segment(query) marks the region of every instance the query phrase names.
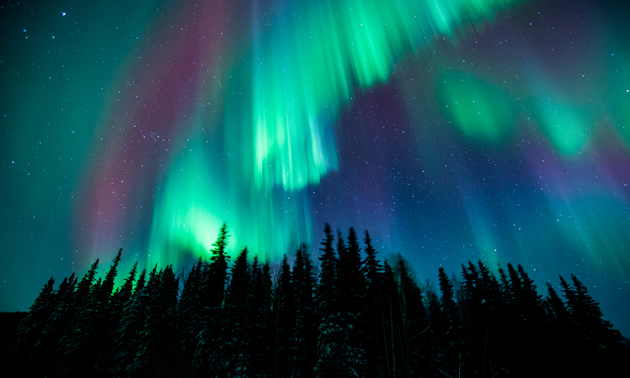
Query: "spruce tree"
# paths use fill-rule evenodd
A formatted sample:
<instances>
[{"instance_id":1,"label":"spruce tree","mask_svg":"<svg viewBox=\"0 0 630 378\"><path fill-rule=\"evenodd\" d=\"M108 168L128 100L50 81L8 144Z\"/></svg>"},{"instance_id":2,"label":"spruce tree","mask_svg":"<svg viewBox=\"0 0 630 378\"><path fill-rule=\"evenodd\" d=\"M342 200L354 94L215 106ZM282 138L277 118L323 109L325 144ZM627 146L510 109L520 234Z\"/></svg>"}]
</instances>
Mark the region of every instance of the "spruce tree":
<instances>
[{"instance_id":1,"label":"spruce tree","mask_svg":"<svg viewBox=\"0 0 630 378\"><path fill-rule=\"evenodd\" d=\"M316 330L314 326L315 317L313 311L313 290L314 280L307 245L301 244L297 251L291 279L294 296L294 303L296 311L296 316L294 325L292 347L294 350L291 365L291 376L298 377L312 377L314 364L313 357L315 349L316 339Z\"/></svg>"},{"instance_id":2,"label":"spruce tree","mask_svg":"<svg viewBox=\"0 0 630 378\"><path fill-rule=\"evenodd\" d=\"M548 295L545 300L547 312L547 321L549 325L546 329L549 335L548 339L549 341L548 349L553 357L551 370L555 376L577 376L580 370L576 368L576 348L579 344L579 340L576 336L577 331L571 321L570 316L565 304L549 282L547 281Z\"/></svg>"},{"instance_id":3,"label":"spruce tree","mask_svg":"<svg viewBox=\"0 0 630 378\"><path fill-rule=\"evenodd\" d=\"M197 345L193 360L193 369L196 374L209 374L213 375L220 374L226 366L226 362L222 355L221 345L218 341L222 332L223 323L222 310L228 268L227 245L229 237L226 223L221 226L217 240L211 252L211 264L205 263L201 274L200 293L200 304L202 308L200 330L197 334Z\"/></svg>"},{"instance_id":4,"label":"spruce tree","mask_svg":"<svg viewBox=\"0 0 630 378\"><path fill-rule=\"evenodd\" d=\"M248 346L246 352L250 357L250 375L255 377L264 376L270 372L263 369L266 365L265 361L269 359L269 354L264 336L266 325L265 314L266 316L265 302L262 274L262 268L256 255L251 265L250 272L250 283L248 293L248 317L247 324Z\"/></svg>"},{"instance_id":5,"label":"spruce tree","mask_svg":"<svg viewBox=\"0 0 630 378\"><path fill-rule=\"evenodd\" d=\"M441 293L441 299L440 303L442 316L437 325L436 330L439 336L440 346L442 350L442 366L437 368L447 375L454 376L458 376L460 368L460 356L462 352L461 343L461 323L457 311L457 307L454 296L455 295L453 285L451 281L448 277L443 267L439 267L439 285Z\"/></svg>"},{"instance_id":6,"label":"spruce tree","mask_svg":"<svg viewBox=\"0 0 630 378\"><path fill-rule=\"evenodd\" d=\"M103 340L106 330L103 319L107 314L107 308L109 298L104 295L101 279L94 283L98 261L96 259L77 287L77 298L75 315L69 324L59 344L58 353L58 361L60 368L60 373L67 376L88 375L97 376L105 373L95 369L100 354ZM117 265L116 258L113 265Z\"/></svg>"},{"instance_id":7,"label":"spruce tree","mask_svg":"<svg viewBox=\"0 0 630 378\"><path fill-rule=\"evenodd\" d=\"M274 304L273 308L276 332L275 337L275 366L276 374L280 376L289 376L291 363L293 356L293 334L295 318L294 295L291 280L291 271L285 254L280 267L280 272L274 292Z\"/></svg>"},{"instance_id":8,"label":"spruce tree","mask_svg":"<svg viewBox=\"0 0 630 378\"><path fill-rule=\"evenodd\" d=\"M226 325L223 329L222 339L221 342L225 351L225 357L230 364L227 368L227 372L229 376L247 376L250 370L249 365L251 359L249 355L249 340L247 331L248 319L250 315L248 311L248 292L250 284L250 272L248 260L248 251L246 247L238 254L235 263L231 268L231 276L230 283L227 289L226 294L224 310L224 317Z\"/></svg>"},{"instance_id":9,"label":"spruce tree","mask_svg":"<svg viewBox=\"0 0 630 378\"><path fill-rule=\"evenodd\" d=\"M201 275L203 263L200 257L198 262L193 265L185 280L178 307L177 316L177 333L176 342L178 358L178 369L182 375L192 375L192 361L197 342L196 338L197 334L200 330L201 316L202 311L200 297L200 291Z\"/></svg>"},{"instance_id":10,"label":"spruce tree","mask_svg":"<svg viewBox=\"0 0 630 378\"><path fill-rule=\"evenodd\" d=\"M337 285L339 302L339 320L343 327L350 329L349 338L347 342L352 348L364 354L364 342L363 335L365 327L360 322L364 317L367 310L364 305L364 292L366 284L366 280L363 273L360 252L360 247L354 229L350 228L348 236L348 241L347 246L344 242L341 233L338 234L338 247L337 251L339 256ZM364 370L364 360L360 359L361 366L356 367L362 376L366 374Z\"/></svg>"},{"instance_id":11,"label":"spruce tree","mask_svg":"<svg viewBox=\"0 0 630 378\"><path fill-rule=\"evenodd\" d=\"M29 353L31 362L30 367L37 369L36 376L50 376L55 374L55 361L57 348L59 347L59 342L65 330L73 315L74 297L74 291L77 282L74 273L70 277L63 280L55 294L54 308L40 335L39 339L35 344Z\"/></svg>"},{"instance_id":12,"label":"spruce tree","mask_svg":"<svg viewBox=\"0 0 630 378\"><path fill-rule=\"evenodd\" d=\"M380 286L378 310L380 312L379 317L380 322L378 331L383 342L382 343L381 355L383 367L383 375L386 377L396 377L400 375L400 348L397 347L397 336L401 329L400 300L398 290L393 271L389 263L385 262Z\"/></svg>"},{"instance_id":13,"label":"spruce tree","mask_svg":"<svg viewBox=\"0 0 630 378\"><path fill-rule=\"evenodd\" d=\"M361 255L360 254L361 249L358 242L356 234L353 228L349 228L348 242L343 255L343 260L341 253L339 259L340 271L339 290L340 301L344 304L344 308L348 312L357 316L365 312L363 305L363 300L367 283L362 267Z\"/></svg>"},{"instance_id":14,"label":"spruce tree","mask_svg":"<svg viewBox=\"0 0 630 378\"><path fill-rule=\"evenodd\" d=\"M396 332L394 343L397 349L396 354L398 358L397 365L398 375L406 377L423 376L430 372L431 361L427 361L426 357L429 353L431 340L428 336L429 326L426 309L424 305L421 290L413 278L406 260L399 254L396 260L395 275L398 279L398 298L397 303L399 307L395 312L400 317L391 319ZM429 303L435 313L435 320L440 317L437 296L434 292L429 297Z\"/></svg>"},{"instance_id":15,"label":"spruce tree","mask_svg":"<svg viewBox=\"0 0 630 378\"><path fill-rule=\"evenodd\" d=\"M338 311L337 304L337 260L333 246L334 239L329 224L325 225L325 238L320 249L323 252L319 259L320 265L319 284L315 291L315 297L321 319L326 319L329 315L334 314Z\"/></svg>"},{"instance_id":16,"label":"spruce tree","mask_svg":"<svg viewBox=\"0 0 630 378\"><path fill-rule=\"evenodd\" d=\"M33 356L31 352L35 346L39 343L45 342L41 335L45 328L57 304L57 298L55 298L54 284L55 278L51 277L41 290L34 303L29 309L28 315L21 321L14 337L14 343L10 356L13 364L28 375L38 376L39 371L39 367L33 357L37 357L44 353L40 348L36 348Z\"/></svg>"},{"instance_id":17,"label":"spruce tree","mask_svg":"<svg viewBox=\"0 0 630 378\"><path fill-rule=\"evenodd\" d=\"M614 329L609 321L603 319L603 315L598 303L590 296L587 289L579 279L575 275L571 274L571 278L573 285L573 289L568 304L574 324L584 333L584 336L594 350L600 350L616 346L616 344L621 343L622 339L621 335L618 331Z\"/></svg>"},{"instance_id":18,"label":"spruce tree","mask_svg":"<svg viewBox=\"0 0 630 378\"><path fill-rule=\"evenodd\" d=\"M365 294L363 298L361 306L365 312L364 320L361 325L366 355L366 368L364 372L368 377L379 377L384 375L384 366L382 358L384 351L384 341L382 329L383 321L381 309L382 304L381 299L382 294L381 290L382 272L383 268L376 256L377 252L372 245L370 236L368 231L365 231L365 252L366 256L363 262L362 269L362 274L365 279Z\"/></svg>"}]
</instances>

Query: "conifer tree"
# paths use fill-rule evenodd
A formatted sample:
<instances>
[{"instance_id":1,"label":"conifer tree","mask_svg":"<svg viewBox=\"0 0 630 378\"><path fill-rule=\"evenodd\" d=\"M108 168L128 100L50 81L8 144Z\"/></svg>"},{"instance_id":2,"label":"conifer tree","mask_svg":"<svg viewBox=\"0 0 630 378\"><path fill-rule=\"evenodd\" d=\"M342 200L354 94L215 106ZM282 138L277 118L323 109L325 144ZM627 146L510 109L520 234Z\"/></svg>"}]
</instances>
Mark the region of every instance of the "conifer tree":
<instances>
[{"instance_id":1,"label":"conifer tree","mask_svg":"<svg viewBox=\"0 0 630 378\"><path fill-rule=\"evenodd\" d=\"M209 299L208 306L216 308L220 308L223 303L228 267L227 245L229 237L226 222L221 227L217 241L213 244L214 248L211 252L212 256L208 274L208 285L212 292Z\"/></svg>"},{"instance_id":2,"label":"conifer tree","mask_svg":"<svg viewBox=\"0 0 630 378\"><path fill-rule=\"evenodd\" d=\"M366 230L364 241L366 245L366 257L363 264L363 268L366 279L367 287L367 296L374 298L378 297L380 279L380 275L382 272L383 267L381 266L380 261L376 259L376 252L371 243L371 239L369 234Z\"/></svg>"},{"instance_id":3,"label":"conifer tree","mask_svg":"<svg viewBox=\"0 0 630 378\"><path fill-rule=\"evenodd\" d=\"M96 259L77 287L77 302L75 316L68 326L60 342L58 350L58 359L62 374L71 376L82 375L95 375L104 373L95 371L98 358L100 354L103 340L106 330L103 319L107 314L107 307L109 298L104 295L101 278L94 284L95 275L99 260ZM113 265L117 265L116 258Z\"/></svg>"},{"instance_id":4,"label":"conifer tree","mask_svg":"<svg viewBox=\"0 0 630 378\"><path fill-rule=\"evenodd\" d=\"M139 301L143 306L140 311L143 320L138 337L138 342L134 360L129 369L135 374L151 376L168 376L172 368L171 363L171 347L174 341L175 315L178 287L178 282L170 265L163 270L157 272L157 265L152 271L145 287L138 297Z\"/></svg>"},{"instance_id":5,"label":"conifer tree","mask_svg":"<svg viewBox=\"0 0 630 378\"><path fill-rule=\"evenodd\" d=\"M384 375L384 365L382 360L384 349L384 342L382 329L383 321L383 315L381 309L382 304L381 299L383 294L381 290L382 272L383 268L376 256L377 252L372 245L370 236L368 231L365 231L365 252L366 256L363 262L362 269L363 276L365 277L365 293L362 303L362 308L365 309L365 319L362 325L363 329L364 340L363 344L366 352L366 367L364 374L370 377L380 377Z\"/></svg>"},{"instance_id":6,"label":"conifer tree","mask_svg":"<svg viewBox=\"0 0 630 378\"><path fill-rule=\"evenodd\" d=\"M41 341L40 335L45 328L47 323L57 304L54 288L54 279L52 276L44 286L33 304L29 309L28 315L20 322L14 338L14 345L11 352L13 363L23 371L27 372L31 375L37 375L38 371L38 365L33 364L32 356L37 357L43 353L40 351L33 356L31 354L31 349Z\"/></svg>"},{"instance_id":7,"label":"conifer tree","mask_svg":"<svg viewBox=\"0 0 630 378\"><path fill-rule=\"evenodd\" d=\"M556 320L560 325L561 323L568 324L569 322L569 314L564 304L552 286L548 281L547 283L548 293L548 297L546 301L550 310L549 315L549 319L555 322Z\"/></svg>"},{"instance_id":8,"label":"conifer tree","mask_svg":"<svg viewBox=\"0 0 630 378\"><path fill-rule=\"evenodd\" d=\"M442 366L437 368L447 375L454 376L458 376L460 367L459 364L462 350L460 342L461 338L461 325L459 317L457 313L457 306L454 297L454 288L443 267L439 267L439 285L441 293L441 299L440 303L442 316L436 327L436 331L439 336L439 342L438 347L442 349L443 358L443 362Z\"/></svg>"},{"instance_id":9,"label":"conifer tree","mask_svg":"<svg viewBox=\"0 0 630 378\"><path fill-rule=\"evenodd\" d=\"M346 294L347 290L347 271L347 257L346 246L344 241L343 236L339 229L337 232L337 263L336 270L337 274L336 278L337 284L337 296L340 303L347 304L343 301L348 298Z\"/></svg>"},{"instance_id":10,"label":"conifer tree","mask_svg":"<svg viewBox=\"0 0 630 378\"><path fill-rule=\"evenodd\" d=\"M612 324L608 321L603 319L603 315L598 303L590 296L587 289L579 279L575 275L571 274L571 278L573 285L573 290L570 290L571 295L567 297L571 316L576 327L585 333L585 337L595 350L599 350L612 347L621 342L622 338L618 331L613 329Z\"/></svg>"},{"instance_id":11,"label":"conifer tree","mask_svg":"<svg viewBox=\"0 0 630 378\"><path fill-rule=\"evenodd\" d=\"M328 224L325 226L325 238L320 249L322 253L320 259L321 265L319 285L316 289L316 297L319 313L319 325L318 329L319 335L317 345L317 360L315 366L315 374L319 376L359 376L363 359L363 351L349 344L350 332L348 322L343 320L340 315L338 283L338 262L332 245L334 238Z\"/></svg>"},{"instance_id":12,"label":"conifer tree","mask_svg":"<svg viewBox=\"0 0 630 378\"><path fill-rule=\"evenodd\" d=\"M351 330L347 343L353 348L364 353L363 348L363 337L364 327L359 323L364 317L366 311L363 300L366 283L361 264L360 248L354 229L350 228L348 236L348 241L347 245L344 243L341 232L338 233L338 246L337 250L339 255L338 268L337 289L339 301L339 320L341 325ZM358 367L360 375L364 375L363 367ZM363 358L360 363L363 364Z\"/></svg>"},{"instance_id":13,"label":"conifer tree","mask_svg":"<svg viewBox=\"0 0 630 378\"><path fill-rule=\"evenodd\" d=\"M175 343L177 347L179 371L184 375L192 375L192 361L196 346L196 335L200 331L199 327L201 320L200 287L202 266L204 266L200 257L198 262L193 265L185 280L178 307L177 316L177 335Z\"/></svg>"},{"instance_id":14,"label":"conifer tree","mask_svg":"<svg viewBox=\"0 0 630 378\"><path fill-rule=\"evenodd\" d=\"M260 374L264 376L270 376L273 370L272 362L275 352L273 342L276 331L273 321L272 304L272 287L271 270L269 261L267 261L262 265L261 284L262 299L261 303L262 305L261 312L263 329L262 330L262 349L261 354L263 358L260 371Z\"/></svg>"},{"instance_id":15,"label":"conifer tree","mask_svg":"<svg viewBox=\"0 0 630 378\"><path fill-rule=\"evenodd\" d=\"M72 310L74 305L74 290L77 282L74 273L69 277L63 280L55 294L54 307L39 337L39 339L33 346L29 354L30 366L36 369L35 376L48 376L54 374L55 364L55 353L59 345L59 342L73 314Z\"/></svg>"},{"instance_id":16,"label":"conifer tree","mask_svg":"<svg viewBox=\"0 0 630 378\"><path fill-rule=\"evenodd\" d=\"M269 302L265 297L270 295L269 293L265 294L263 279L263 270L260 264L257 256L255 256L251 265L250 272L250 289L248 292L248 320L247 324L248 344L248 349L246 352L250 357L250 376L265 376L271 374L270 370L266 369L270 356L268 340L265 336L270 333L268 324L270 320L269 312L270 308L266 307Z\"/></svg>"},{"instance_id":17,"label":"conifer tree","mask_svg":"<svg viewBox=\"0 0 630 378\"><path fill-rule=\"evenodd\" d=\"M621 342L621 336L603 316L602 311L580 279L572 274L569 283L560 277L563 300L548 282L546 300L537 293L535 284L521 265L499 269L499 281L484 263L462 265L462 284L455 275L450 280L442 267L438 270L440 297L429 279L421 291L408 264L400 255L381 265L366 231L364 262L352 227L345 242L340 232L334 252L332 232L327 224L321 248L319 279L317 283L306 244L297 248L293 268L285 255L273 282L269 260L261 265L256 256L250 265L246 247L229 268L226 250L228 234L224 224L214 245L210 262L200 261L192 267L181 288L171 265L159 270L157 264L147 277L145 270L136 278L137 262L119 289L113 288L122 252L118 252L105 276L96 280L97 260L77 284L74 274L64 279L55 291L53 278L46 284L18 328L13 348L1 366L16 367L22 376L159 377L184 376L260 377L276 376L323 377L509 376L514 377L549 376L613 376L623 370L630 353Z\"/></svg>"},{"instance_id":18,"label":"conifer tree","mask_svg":"<svg viewBox=\"0 0 630 378\"><path fill-rule=\"evenodd\" d=\"M98 323L93 326L94 330L93 339L98 341L98 351L95 351L95 368L99 375L106 375L108 368L108 363L111 359L112 344L121 318L121 313L114 310L120 310L120 306L115 308L114 281L117 275L118 267L121 260L122 248L120 248L111 265L104 279L95 294L95 304L96 308L94 318Z\"/></svg>"},{"instance_id":19,"label":"conifer tree","mask_svg":"<svg viewBox=\"0 0 630 378\"><path fill-rule=\"evenodd\" d=\"M329 224L325 225L325 238L320 249L323 252L319 259L321 263L319 278L319 284L316 289L315 294L316 301L321 319L327 318L328 316L337 312L337 260L333 246L334 239Z\"/></svg>"},{"instance_id":20,"label":"conifer tree","mask_svg":"<svg viewBox=\"0 0 630 378\"><path fill-rule=\"evenodd\" d=\"M87 301L94 285L94 281L99 262L99 259L96 259L94 263L90 267L79 283L76 290L77 309L81 308Z\"/></svg>"},{"instance_id":21,"label":"conifer tree","mask_svg":"<svg viewBox=\"0 0 630 378\"><path fill-rule=\"evenodd\" d=\"M353 228L349 228L348 242L343 255L343 259L340 253L339 262L340 267L339 292L340 300L347 312L357 315L365 311L362 307L363 299L365 295L364 291L367 284L365 276L363 272L360 253L361 249L358 243L357 237Z\"/></svg>"},{"instance_id":22,"label":"conifer tree","mask_svg":"<svg viewBox=\"0 0 630 378\"><path fill-rule=\"evenodd\" d=\"M130 299L133 292L133 288L137 272L137 268L138 262L136 261L128 275L123 284L119 289L115 291L112 310L114 313L121 314L125 306Z\"/></svg>"},{"instance_id":23,"label":"conifer tree","mask_svg":"<svg viewBox=\"0 0 630 378\"><path fill-rule=\"evenodd\" d=\"M121 260L122 248L120 248L112 263L112 265L108 271L104 280L100 288L101 292L98 294L102 297L99 299L105 302L109 302L111 296L113 292L114 286L114 281L117 275L117 268Z\"/></svg>"},{"instance_id":24,"label":"conifer tree","mask_svg":"<svg viewBox=\"0 0 630 378\"><path fill-rule=\"evenodd\" d=\"M446 273L443 267L439 267L439 285L441 293L441 312L446 320L447 326L446 332L450 331L454 328L455 324L456 314L454 296L453 286Z\"/></svg>"},{"instance_id":25,"label":"conifer tree","mask_svg":"<svg viewBox=\"0 0 630 378\"><path fill-rule=\"evenodd\" d=\"M226 250L229 237L226 223L221 226L217 240L211 253L211 264L205 264L202 271L200 287L200 304L202 308L200 331L197 335L197 345L193 360L193 369L196 374L209 374L213 375L220 374L217 370L223 371L226 361L222 358L220 349L221 345L218 341L222 331L222 308L227 277L228 259Z\"/></svg>"},{"instance_id":26,"label":"conifer tree","mask_svg":"<svg viewBox=\"0 0 630 378\"><path fill-rule=\"evenodd\" d=\"M549 344L546 339L547 332L545 315L542 303L542 296L537 293L535 284L525 271L523 267L519 264L517 269L521 284L521 288L520 297L516 298L517 306L519 310L522 327L523 336L521 341L514 350L518 351L530 361L526 369L522 369L526 374L539 376L549 370L550 361L548 359L549 351L547 345ZM517 360L512 363L518 365Z\"/></svg>"},{"instance_id":27,"label":"conifer tree","mask_svg":"<svg viewBox=\"0 0 630 378\"><path fill-rule=\"evenodd\" d=\"M249 367L250 358L249 353L249 340L247 330L248 318L250 314L248 311L248 292L250 284L250 272L248 260L248 251L246 247L238 254L235 263L231 268L231 276L230 283L226 292L224 311L224 317L226 324L223 328L222 340L221 341L225 350L225 357L230 363L227 370L229 376L246 376L250 370Z\"/></svg>"},{"instance_id":28,"label":"conifer tree","mask_svg":"<svg viewBox=\"0 0 630 378\"><path fill-rule=\"evenodd\" d=\"M133 364L140 342L141 335L144 325L144 311L147 305L146 300L147 296L142 294L145 288L145 282L146 270L143 270L140 275L136 283L135 289L131 297L125 306L123 312L119 327L114 338L112 354L114 363L109 368L110 376L127 376L131 374L131 365Z\"/></svg>"},{"instance_id":29,"label":"conifer tree","mask_svg":"<svg viewBox=\"0 0 630 378\"><path fill-rule=\"evenodd\" d=\"M560 275L560 281L563 294L566 299L566 304L573 327L573 333L577 338L573 340L577 344L573 349L574 359L581 363L580 372L592 376L598 374L605 376L615 375L618 368L620 355L626 358L630 355L626 348L621 347L621 334L612 327L611 323L603 319L603 315L598 303L588 294L588 290L576 276L571 274L572 286Z\"/></svg>"},{"instance_id":30,"label":"conifer tree","mask_svg":"<svg viewBox=\"0 0 630 378\"><path fill-rule=\"evenodd\" d=\"M567 375L568 376L577 376L579 371L575 366L576 346L580 344L576 335L577 331L572 323L567 309L564 303L553 288L549 282L547 282L548 296L545 301L546 305L547 313L546 319L549 324L546 330L550 336L548 349L554 357L552 361L556 362L550 369L557 376Z\"/></svg>"},{"instance_id":31,"label":"conifer tree","mask_svg":"<svg viewBox=\"0 0 630 378\"><path fill-rule=\"evenodd\" d=\"M313 290L314 280L308 250L306 244L301 244L297 251L291 279L294 296L294 301L296 312L296 317L294 325L292 347L294 349L293 356L291 363L291 376L300 377L311 377L313 373L313 368L314 364L313 359L316 341L316 331L314 327L313 300Z\"/></svg>"},{"instance_id":32,"label":"conifer tree","mask_svg":"<svg viewBox=\"0 0 630 378\"><path fill-rule=\"evenodd\" d=\"M148 371L150 376L154 376L170 377L175 366L173 345L174 345L176 333L176 316L178 300L179 284L179 279L176 278L171 265L167 265L161 272L159 276L159 285L157 289L157 294L152 299L153 313L145 320L146 328L145 338L141 348L146 344L147 358L149 365Z\"/></svg>"},{"instance_id":33,"label":"conifer tree","mask_svg":"<svg viewBox=\"0 0 630 378\"><path fill-rule=\"evenodd\" d=\"M382 358L384 377L397 377L400 373L400 363L399 348L397 348L397 333L400 328L400 307L398 290L393 271L389 263L385 262L380 286L378 310L380 313L380 318L379 332L383 341L381 354Z\"/></svg>"},{"instance_id":34,"label":"conifer tree","mask_svg":"<svg viewBox=\"0 0 630 378\"><path fill-rule=\"evenodd\" d=\"M427 315L420 288L412 277L407 263L399 253L396 260L395 275L398 279L398 302L399 308L394 312L399 315L399 319L393 318L392 322L396 332L394 343L397 349L396 353L399 375L406 377L413 377L427 374L429 368L426 357L430 350L428 345L429 339L425 332L429 330ZM433 309L436 313L435 318L439 318L439 306L436 296L434 292L429 298Z\"/></svg>"},{"instance_id":35,"label":"conifer tree","mask_svg":"<svg viewBox=\"0 0 630 378\"><path fill-rule=\"evenodd\" d=\"M465 313L463 321L464 343L467 347L468 358L463 370L463 374L468 375L478 371L485 375L495 375L500 368L496 365L498 361L496 354L497 348L497 343L494 337L497 333L496 328L496 319L492 313L492 304L489 288L489 280L486 273L480 274L478 267L469 261L468 267L462 265L463 282L465 297ZM499 291L495 295L500 296Z\"/></svg>"},{"instance_id":36,"label":"conifer tree","mask_svg":"<svg viewBox=\"0 0 630 378\"><path fill-rule=\"evenodd\" d=\"M276 333L275 342L275 367L276 373L280 376L289 376L292 357L292 347L294 346L292 342L295 318L294 296L291 281L291 271L285 254L280 268L280 272L274 292L274 305L273 307Z\"/></svg>"}]
</instances>

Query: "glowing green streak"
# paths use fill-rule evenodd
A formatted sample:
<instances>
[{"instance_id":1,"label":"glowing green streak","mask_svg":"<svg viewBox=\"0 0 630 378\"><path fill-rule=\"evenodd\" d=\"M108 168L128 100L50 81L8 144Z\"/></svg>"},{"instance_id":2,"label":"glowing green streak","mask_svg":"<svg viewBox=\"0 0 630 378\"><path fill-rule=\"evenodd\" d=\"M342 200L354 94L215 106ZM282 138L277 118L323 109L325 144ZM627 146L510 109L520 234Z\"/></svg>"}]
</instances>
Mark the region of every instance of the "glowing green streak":
<instances>
[{"instance_id":1,"label":"glowing green streak","mask_svg":"<svg viewBox=\"0 0 630 378\"><path fill-rule=\"evenodd\" d=\"M514 123L514 114L512 105L503 90L473 77L459 73L449 73L440 78L438 84L438 96L441 105L447 115L466 136L484 140L498 140L507 134L511 130Z\"/></svg>"},{"instance_id":2,"label":"glowing green streak","mask_svg":"<svg viewBox=\"0 0 630 378\"><path fill-rule=\"evenodd\" d=\"M351 100L355 88L365 89L388 80L396 62L406 53L415 51L423 44L440 34L452 37L459 28L493 18L493 13L517 2L516 0L429 0L425 1L397 0L326 0L322 1L291 3L277 15L277 21L265 35L254 25L254 49L252 63L253 74L252 121L253 154L245 151L253 157L254 184L259 188L278 186L293 190L302 188L310 183L317 183L326 172L337 167L335 144L329 129L338 115L340 107ZM469 132L487 138L495 138L502 133L503 120L489 109L483 115L493 123L483 128L461 119L470 110L463 110L458 123ZM486 92L484 101L489 108L493 100L501 101L498 94L487 88L479 88Z\"/></svg>"},{"instance_id":3,"label":"glowing green streak","mask_svg":"<svg viewBox=\"0 0 630 378\"><path fill-rule=\"evenodd\" d=\"M228 83L228 91L209 87L199 92L220 91L213 98L213 103L224 103L225 150L230 152L220 164L213 162L199 143L192 143L194 151L177 152L156 201L150 243L149 267L157 261L161 265L180 262L187 253L190 257L207 256L222 222L227 221L232 235L230 246L237 251L245 245L260 256L274 258L297 247L300 242L313 242L308 196L303 189L310 184L316 184L329 170L337 168L338 163L332 127L342 107L351 100L354 92L388 80L396 62L405 54L416 50L438 33L453 36L457 28L492 17L492 12L508 5L514 1L493 2L465 1L422 2L405 0L384 1L327 0L312 2L295 2L279 5L271 26L263 30L254 10L252 52L246 58L251 66L235 65L239 68L224 74L223 80ZM206 120L199 112L194 129L215 127L221 121L213 116ZM439 7L439 18L432 9ZM493 95L484 94L492 101Z\"/></svg>"},{"instance_id":4,"label":"glowing green streak","mask_svg":"<svg viewBox=\"0 0 630 378\"><path fill-rule=\"evenodd\" d=\"M549 137L554 146L563 154L570 155L577 153L588 140L591 133L589 126L588 118L578 106L562 103L550 96L546 96L537 105L537 120L540 126Z\"/></svg>"},{"instance_id":5,"label":"glowing green streak","mask_svg":"<svg viewBox=\"0 0 630 378\"><path fill-rule=\"evenodd\" d=\"M156 199L147 264L150 269L157 263L162 267L168 264L178 265L186 254L195 259L199 257L207 258L213 244L216 240L219 228L226 219L219 218L226 213L225 201L217 183L221 182L211 175L211 171L205 162L208 160L199 146L191 152L184 154L172 163L161 193ZM233 234L230 238L230 247L237 243Z\"/></svg>"}]
</instances>

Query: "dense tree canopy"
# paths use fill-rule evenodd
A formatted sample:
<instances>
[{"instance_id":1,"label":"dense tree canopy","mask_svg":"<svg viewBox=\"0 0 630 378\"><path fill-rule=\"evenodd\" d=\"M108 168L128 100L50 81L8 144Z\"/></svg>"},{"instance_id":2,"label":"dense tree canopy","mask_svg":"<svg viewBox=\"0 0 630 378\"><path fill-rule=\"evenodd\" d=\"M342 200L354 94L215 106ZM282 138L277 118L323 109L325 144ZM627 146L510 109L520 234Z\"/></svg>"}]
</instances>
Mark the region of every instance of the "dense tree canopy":
<instances>
[{"instance_id":1,"label":"dense tree canopy","mask_svg":"<svg viewBox=\"0 0 630 378\"><path fill-rule=\"evenodd\" d=\"M414 377L499 376L548 377L609 374L616 371L630 355L620 333L611 326L581 280L573 274L569 282L560 276L561 297L549 282L544 299L522 266L507 265L507 272L497 266L498 277L482 262L462 264L461 283L455 274L451 279L442 267L438 269L438 291L431 281L420 285L402 254L380 261L366 231L363 250L352 227L346 239L339 230L336 242L329 225L324 231L318 268L314 265L306 245L300 245L294 255L286 256L278 267L251 257L246 247L231 264L225 251L230 235L224 224L207 262L201 260L177 278L171 266L153 268L148 274L134 266L118 289L113 283L123 254L119 252L102 280L97 278L98 260L79 281L74 275L64 279L55 291L53 278L47 282L17 330L2 362L4 370L20 371L22 376L170 377L175 376L262 377Z\"/></svg>"}]
</instances>

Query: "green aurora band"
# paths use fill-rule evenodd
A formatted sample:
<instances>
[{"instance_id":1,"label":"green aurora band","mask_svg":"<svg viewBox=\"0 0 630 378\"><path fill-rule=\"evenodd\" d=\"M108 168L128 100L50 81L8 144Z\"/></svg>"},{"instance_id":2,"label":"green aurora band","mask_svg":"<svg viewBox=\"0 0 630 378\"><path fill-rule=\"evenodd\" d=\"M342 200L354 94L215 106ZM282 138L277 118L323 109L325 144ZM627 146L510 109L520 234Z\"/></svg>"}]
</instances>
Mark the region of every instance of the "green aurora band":
<instances>
[{"instance_id":1,"label":"green aurora band","mask_svg":"<svg viewBox=\"0 0 630 378\"><path fill-rule=\"evenodd\" d=\"M304 241L316 257L324 222L344 229L369 230L383 259L391 252L404 252L420 277L434 277L437 265L454 272L465 260L521 264L543 282L570 273L591 277L595 294L621 317L628 312L630 227L630 48L626 40L628 5L594 1L370 0L255 0L251 2L141 0L136 2L49 4L11 3L0 24L5 39L0 59L2 150L3 261L0 265L0 301L5 310L26 309L46 278L81 274L98 257L102 271L121 246L124 250L120 271L128 271L135 261L147 268L172 264L177 269L208 255L223 221L230 229L229 252L232 256L247 245L253 256L277 262Z\"/></svg>"},{"instance_id":2,"label":"green aurora band","mask_svg":"<svg viewBox=\"0 0 630 378\"><path fill-rule=\"evenodd\" d=\"M338 116L340 108L349 102L356 90L364 90L377 84L387 82L396 64L405 54L416 53L421 47L429 45L439 36L454 38L458 34L465 35L474 24L479 28L485 23L492 20L494 13L518 2L516 1L450 0L427 1L391 0L368 1L354 0L327 0L312 2L291 2L283 12L278 12L276 24L266 33L255 26L253 35L263 37L254 41L252 115L250 125L254 157L252 170L256 187L266 189L278 185L291 190L301 189L309 184L317 184L324 174L337 168L336 148L330 129ZM240 124L233 127L249 126Z\"/></svg>"},{"instance_id":3,"label":"green aurora band","mask_svg":"<svg viewBox=\"0 0 630 378\"><path fill-rule=\"evenodd\" d=\"M308 186L318 184L323 176L337 169L339 163L334 128L341 109L352 101L354 93L387 82L397 63L407 54L417 54L439 37L455 40L466 36L493 19L495 13L517 3L513 0L503 1L462 0L438 1L379 0L375 1L342 0L344 1L291 2L277 5L279 10L267 26L253 21L250 55L226 74L227 90L223 91L225 143L241 153L225 159L228 168L208 165L209 158L199 153L184 153L170 166L162 193L155 202L148 264L177 263L177 253L206 257L221 222L225 220L240 242L230 241L232 255L247 244L254 253L274 259L302 242L315 243L307 195ZM501 134L504 124L494 124L492 134ZM213 182L212 194L204 182ZM254 20L259 11L254 3ZM226 184L220 177L229 176ZM191 140L200 137L192 133Z\"/></svg>"}]
</instances>

